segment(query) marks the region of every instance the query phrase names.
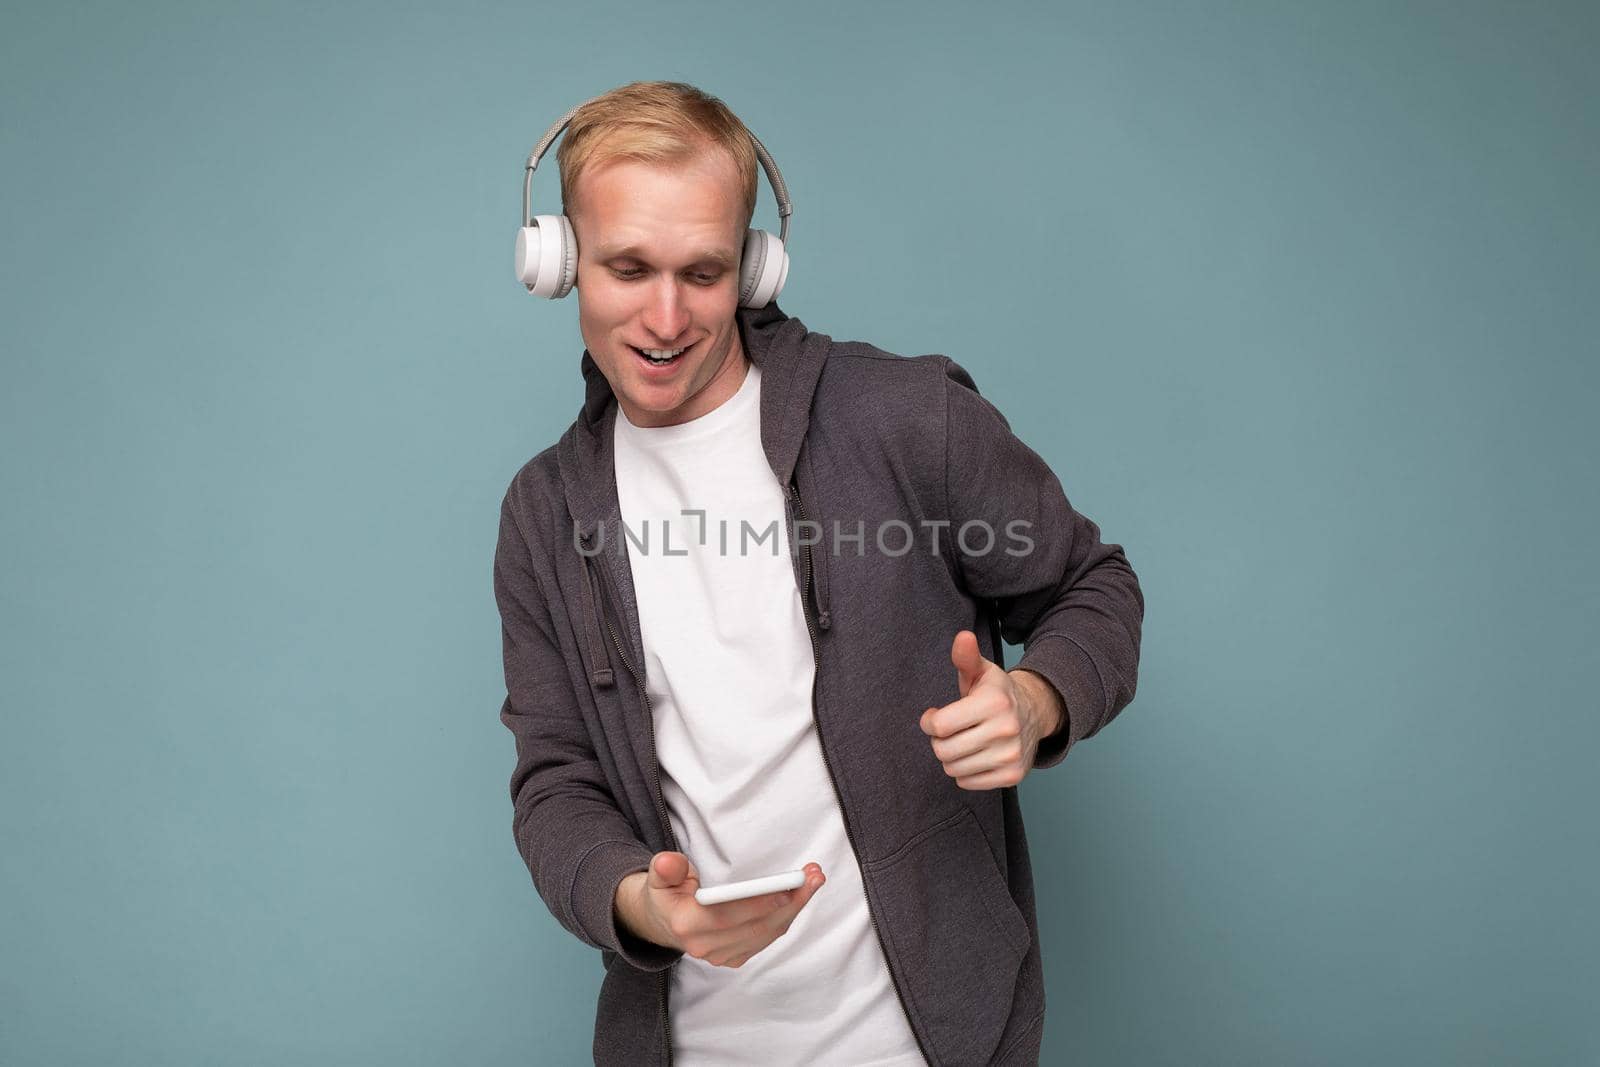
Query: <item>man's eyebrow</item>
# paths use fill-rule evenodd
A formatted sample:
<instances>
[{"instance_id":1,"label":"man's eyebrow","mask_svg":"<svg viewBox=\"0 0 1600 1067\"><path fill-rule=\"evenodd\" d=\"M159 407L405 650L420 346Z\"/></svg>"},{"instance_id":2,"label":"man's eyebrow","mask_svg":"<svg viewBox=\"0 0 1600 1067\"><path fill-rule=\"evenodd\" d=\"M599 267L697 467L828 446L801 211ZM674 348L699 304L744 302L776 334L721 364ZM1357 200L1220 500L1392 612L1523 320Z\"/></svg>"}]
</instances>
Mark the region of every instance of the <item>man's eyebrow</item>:
<instances>
[{"instance_id":1,"label":"man's eyebrow","mask_svg":"<svg viewBox=\"0 0 1600 1067\"><path fill-rule=\"evenodd\" d=\"M602 247L598 255L598 259L605 260L624 257L644 260L643 250L637 244L618 247ZM731 270L734 261L730 254L720 249L703 249L696 254L695 264L710 262Z\"/></svg>"}]
</instances>

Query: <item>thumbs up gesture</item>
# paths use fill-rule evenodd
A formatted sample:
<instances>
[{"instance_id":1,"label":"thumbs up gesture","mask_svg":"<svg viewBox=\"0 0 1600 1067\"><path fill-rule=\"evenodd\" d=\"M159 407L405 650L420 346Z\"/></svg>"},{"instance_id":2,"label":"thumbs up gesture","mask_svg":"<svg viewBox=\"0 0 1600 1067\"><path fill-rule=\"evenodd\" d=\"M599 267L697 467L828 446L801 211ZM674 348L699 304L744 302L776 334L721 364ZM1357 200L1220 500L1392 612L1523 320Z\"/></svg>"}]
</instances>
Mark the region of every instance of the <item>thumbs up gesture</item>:
<instances>
[{"instance_id":1,"label":"thumbs up gesture","mask_svg":"<svg viewBox=\"0 0 1600 1067\"><path fill-rule=\"evenodd\" d=\"M1057 731L1066 721L1060 696L1044 678L1025 669L1008 672L980 655L976 635L968 629L956 634L951 649L951 661L957 672L960 699L939 708L928 708L921 717L921 728L930 738L934 754L959 787L973 791L1017 785L1032 767L1039 741Z\"/></svg>"}]
</instances>

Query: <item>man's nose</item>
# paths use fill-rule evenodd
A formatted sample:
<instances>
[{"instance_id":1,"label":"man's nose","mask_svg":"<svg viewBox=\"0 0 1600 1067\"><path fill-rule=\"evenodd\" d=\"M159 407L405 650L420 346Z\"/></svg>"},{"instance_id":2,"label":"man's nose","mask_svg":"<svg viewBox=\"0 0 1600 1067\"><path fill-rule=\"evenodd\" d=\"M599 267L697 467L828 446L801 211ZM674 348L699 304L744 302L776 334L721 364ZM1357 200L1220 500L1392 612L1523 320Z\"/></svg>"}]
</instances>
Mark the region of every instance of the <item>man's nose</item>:
<instances>
[{"instance_id":1,"label":"man's nose","mask_svg":"<svg viewBox=\"0 0 1600 1067\"><path fill-rule=\"evenodd\" d=\"M678 278L668 276L660 279L653 287L644 317L644 326L655 335L655 339L665 344L676 341L686 328L689 321L689 312L683 300Z\"/></svg>"}]
</instances>

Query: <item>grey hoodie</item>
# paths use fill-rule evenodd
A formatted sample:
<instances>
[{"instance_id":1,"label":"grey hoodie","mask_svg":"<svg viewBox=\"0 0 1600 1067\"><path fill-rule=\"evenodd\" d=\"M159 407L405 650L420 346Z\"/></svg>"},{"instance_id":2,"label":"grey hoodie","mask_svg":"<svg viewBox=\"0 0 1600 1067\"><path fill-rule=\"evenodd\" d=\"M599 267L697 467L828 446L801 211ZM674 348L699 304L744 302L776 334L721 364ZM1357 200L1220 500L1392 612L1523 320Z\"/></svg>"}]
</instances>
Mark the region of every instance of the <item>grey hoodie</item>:
<instances>
[{"instance_id":1,"label":"grey hoodie","mask_svg":"<svg viewBox=\"0 0 1600 1067\"><path fill-rule=\"evenodd\" d=\"M1031 869L1016 788L966 791L945 774L918 722L923 711L959 697L949 651L956 631L974 629L985 657L1000 662L995 630L1025 651L1017 665L1043 675L1065 699L1067 725L1040 745L1034 767L1050 767L1112 719L1134 697L1144 599L1121 546L1102 542L1097 525L1071 507L1050 468L1017 438L963 369L942 355L903 357L815 332L773 305L736 313L745 351L762 370L761 439L770 466L788 495L794 566L817 661L812 713L866 892L866 903L901 1003L924 1056L934 1065L1037 1063L1045 1006ZM646 869L655 851L678 849L662 798L635 597L620 518L611 452L616 399L586 350L586 398L579 416L558 442L518 470L503 499L492 583L502 619L507 696L500 717L515 737L517 761L510 783L514 837L540 896L561 925L601 953L605 970L594 1022L596 1064L670 1064L669 969L682 953L637 939L616 921L612 901L624 875Z\"/></svg>"}]
</instances>

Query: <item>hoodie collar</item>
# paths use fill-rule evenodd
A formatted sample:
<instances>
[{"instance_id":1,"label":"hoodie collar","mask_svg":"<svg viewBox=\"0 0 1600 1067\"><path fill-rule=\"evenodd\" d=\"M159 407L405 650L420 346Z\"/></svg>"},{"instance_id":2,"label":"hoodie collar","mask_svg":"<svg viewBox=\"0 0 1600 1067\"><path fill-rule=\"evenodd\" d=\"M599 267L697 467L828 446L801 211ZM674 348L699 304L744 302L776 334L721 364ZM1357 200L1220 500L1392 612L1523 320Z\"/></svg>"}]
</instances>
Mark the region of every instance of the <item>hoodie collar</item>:
<instances>
[{"instance_id":1,"label":"hoodie collar","mask_svg":"<svg viewBox=\"0 0 1600 1067\"><path fill-rule=\"evenodd\" d=\"M736 310L736 319L746 354L761 370L760 436L769 465L782 485L788 485L809 423L812 397L827 356L829 337L809 332L799 319L788 316L773 302L762 308ZM568 507L581 535L588 535L599 522L615 523L619 516L613 452L613 431L618 409L612 389L586 348L579 363L586 386L585 399L579 415L557 444L557 456Z\"/></svg>"}]
</instances>

